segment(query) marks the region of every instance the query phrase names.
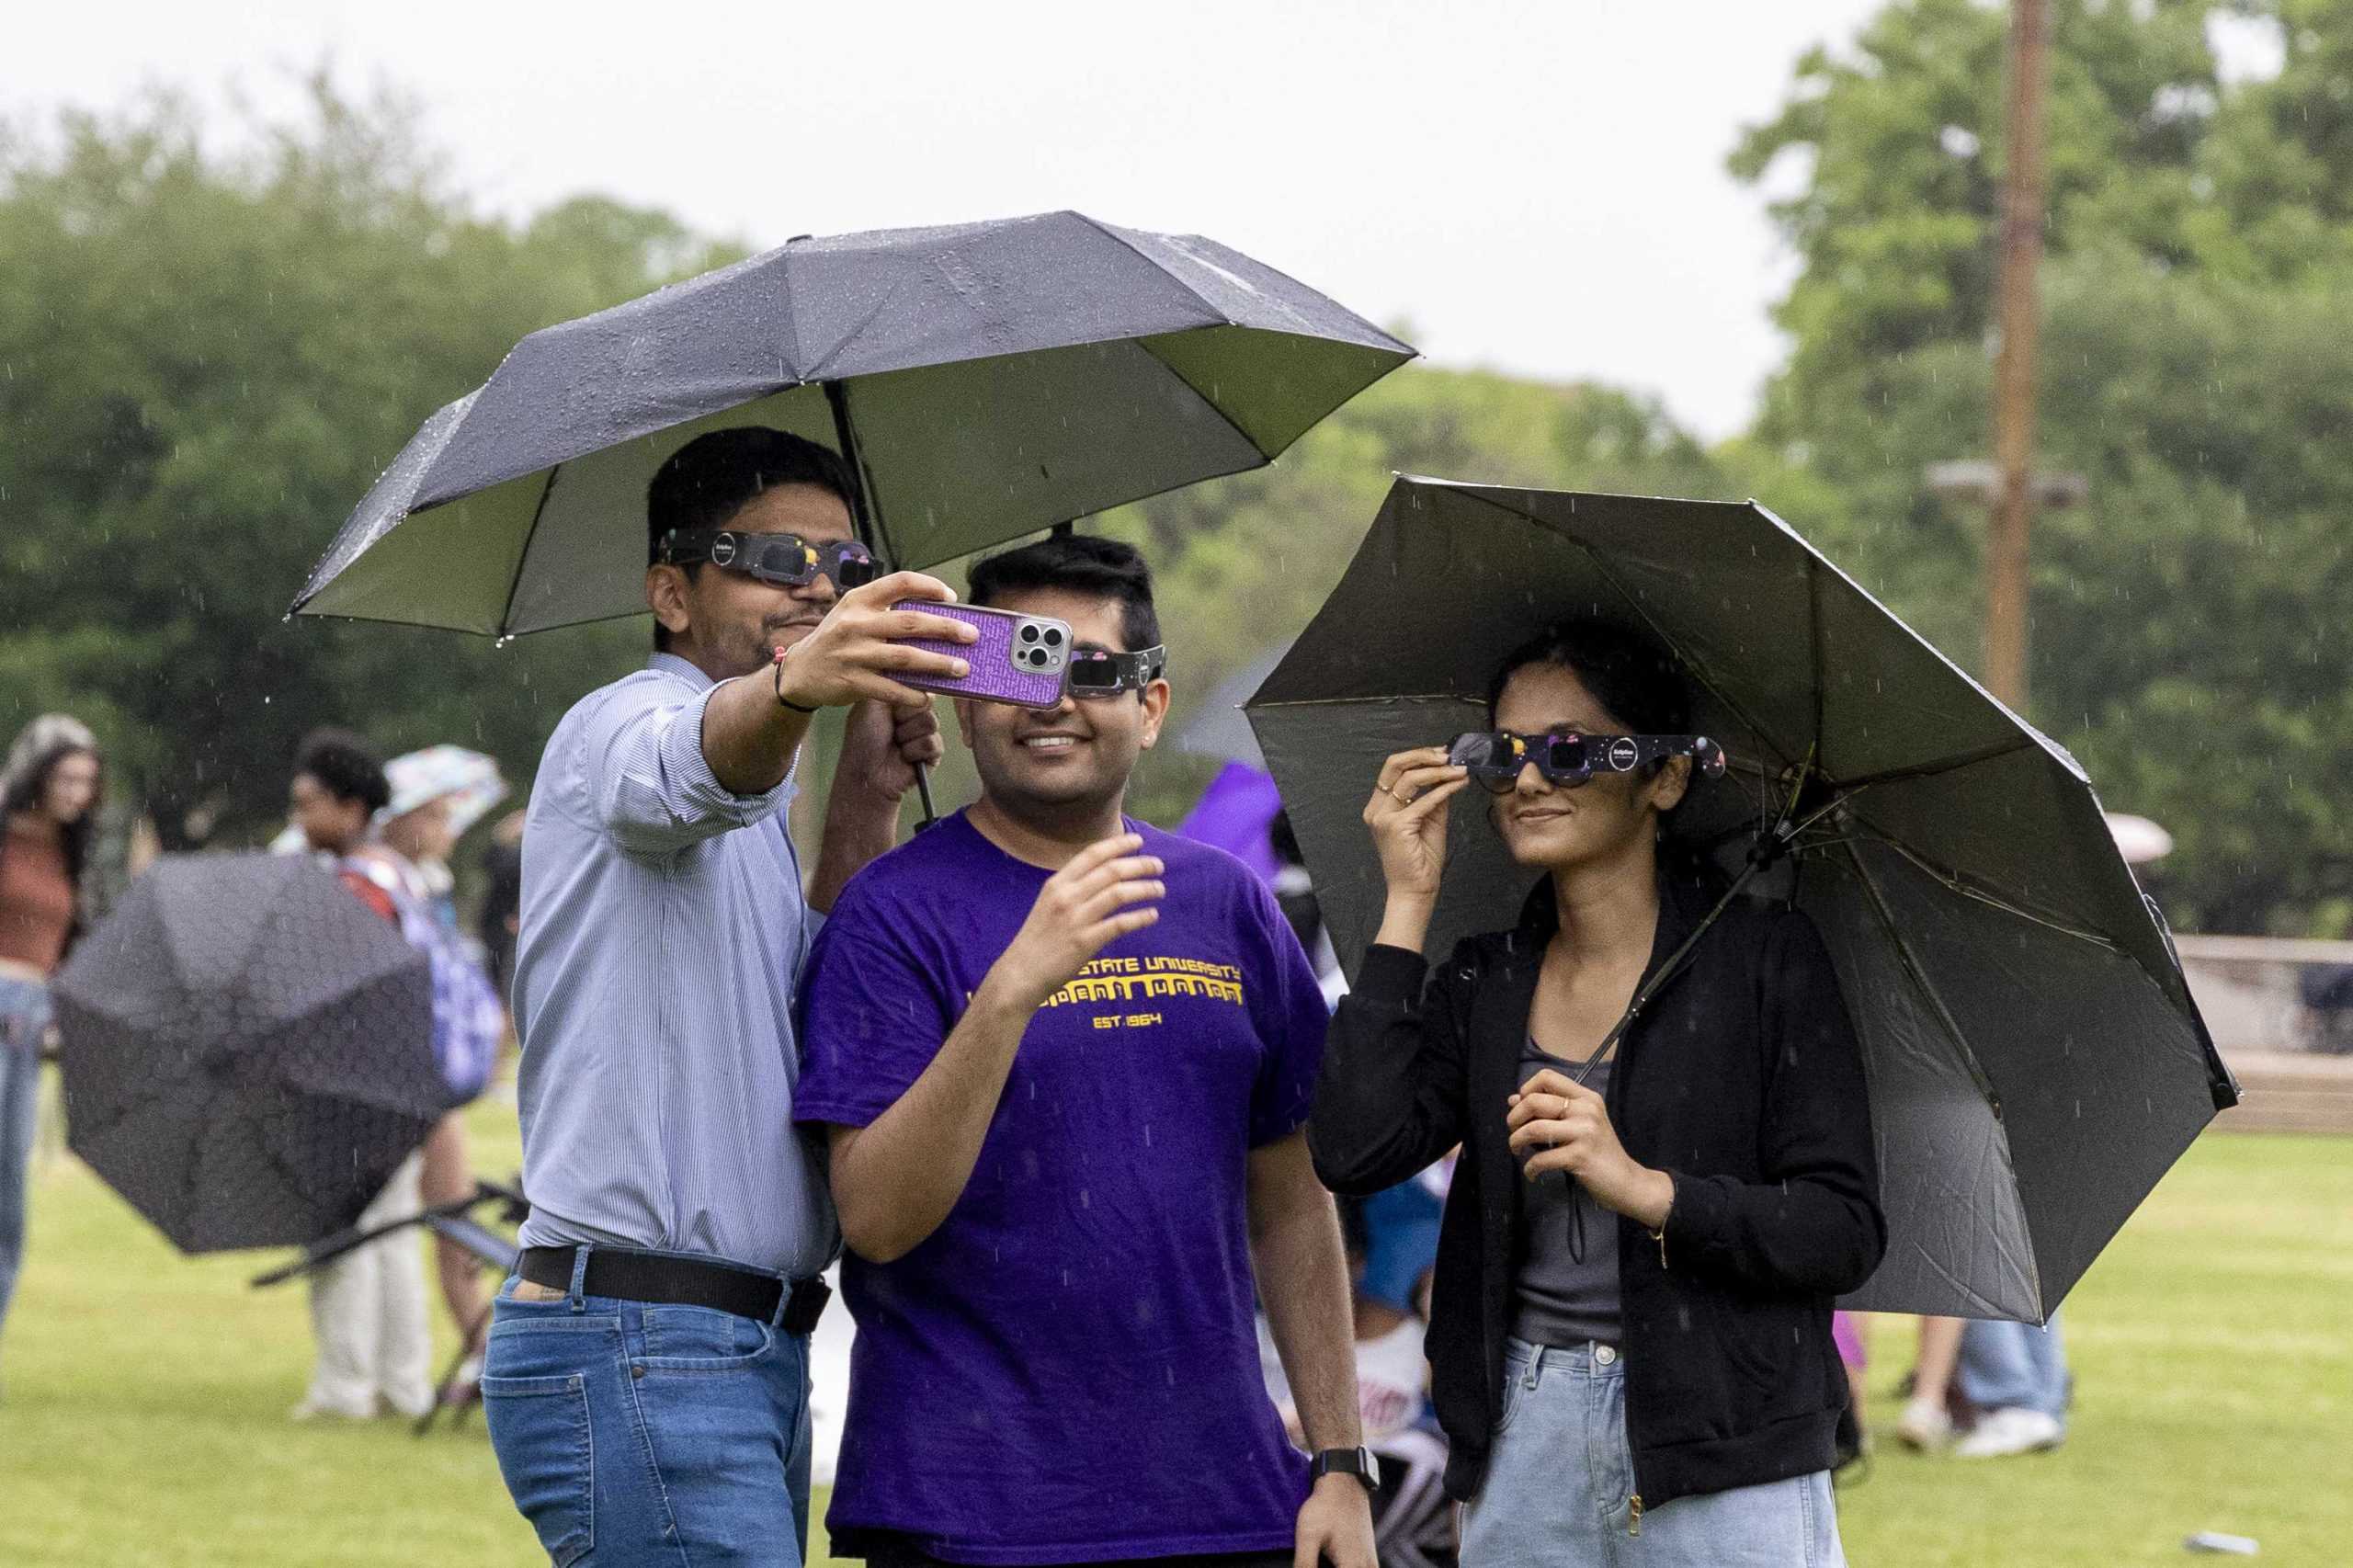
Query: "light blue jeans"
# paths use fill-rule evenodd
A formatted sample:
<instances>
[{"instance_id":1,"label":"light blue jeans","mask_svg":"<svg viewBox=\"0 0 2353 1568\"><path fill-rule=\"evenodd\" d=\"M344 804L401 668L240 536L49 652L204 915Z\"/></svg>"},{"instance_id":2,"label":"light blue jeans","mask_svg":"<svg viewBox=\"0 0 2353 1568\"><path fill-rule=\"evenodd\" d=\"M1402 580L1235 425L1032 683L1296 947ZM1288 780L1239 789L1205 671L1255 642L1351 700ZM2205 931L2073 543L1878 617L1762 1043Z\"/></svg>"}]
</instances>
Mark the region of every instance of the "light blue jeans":
<instances>
[{"instance_id":1,"label":"light blue jeans","mask_svg":"<svg viewBox=\"0 0 2353 1568\"><path fill-rule=\"evenodd\" d=\"M1503 1407L1481 1494L1463 1512L1461 1557L1465 1568L1845 1568L1828 1471L1680 1499L1645 1509L1635 1535L1630 1506L1633 1475L1624 1423L1624 1358L1610 1346L1538 1347L1515 1339L1507 1342Z\"/></svg>"},{"instance_id":2,"label":"light blue jeans","mask_svg":"<svg viewBox=\"0 0 2353 1568\"><path fill-rule=\"evenodd\" d=\"M507 1488L557 1568L704 1568L712 1565L801 1568L807 1537L811 1460L808 1338L787 1335L779 1326L702 1307L650 1305L582 1294L576 1272L573 1292L563 1301L513 1300L511 1279L495 1301L481 1390L494 1449Z\"/></svg>"},{"instance_id":3,"label":"light blue jeans","mask_svg":"<svg viewBox=\"0 0 2353 1568\"><path fill-rule=\"evenodd\" d=\"M0 1324L4 1324L22 1260L27 1227L27 1205L30 1155L35 1135L40 1080L40 1045L51 1015L47 987L27 980L0 975Z\"/></svg>"},{"instance_id":4,"label":"light blue jeans","mask_svg":"<svg viewBox=\"0 0 2353 1568\"><path fill-rule=\"evenodd\" d=\"M2058 1319L2054 1313L2046 1328L2010 1322L1971 1320L1965 1324L1956 1370L1961 1393L1980 1409L2028 1408L2065 1422L2069 1392L2069 1380Z\"/></svg>"}]
</instances>

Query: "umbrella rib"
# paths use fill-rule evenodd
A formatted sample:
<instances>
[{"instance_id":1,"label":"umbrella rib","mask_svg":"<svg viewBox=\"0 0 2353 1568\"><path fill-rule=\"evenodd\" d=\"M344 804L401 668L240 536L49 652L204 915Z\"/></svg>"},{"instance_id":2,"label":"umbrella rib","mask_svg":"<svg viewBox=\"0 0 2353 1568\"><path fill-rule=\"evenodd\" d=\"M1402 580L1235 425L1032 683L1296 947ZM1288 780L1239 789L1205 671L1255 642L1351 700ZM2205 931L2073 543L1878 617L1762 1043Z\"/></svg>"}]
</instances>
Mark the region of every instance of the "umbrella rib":
<instances>
[{"instance_id":1,"label":"umbrella rib","mask_svg":"<svg viewBox=\"0 0 2353 1568\"><path fill-rule=\"evenodd\" d=\"M901 558L891 539L880 500L874 490L871 475L855 435L848 404L847 381L836 379L822 382L833 419L841 457L851 473L861 522L870 525L888 567L893 571L910 570L910 564Z\"/></svg>"},{"instance_id":2,"label":"umbrella rib","mask_svg":"<svg viewBox=\"0 0 2353 1568\"><path fill-rule=\"evenodd\" d=\"M1889 945L1949 1037L1959 1059L1992 1112L2007 1154L2007 1130L2004 1120L2000 1096L1968 1044L1966 1035L1911 950L1879 887L1858 853L1849 845L1845 857L1865 892L1869 904L1884 929ZM2036 1302L2042 1301L2039 1261L2030 1244L2026 1249L2024 1263ZM1930 1256L1930 1263L1949 1278L1952 1276ZM2016 1183L2015 1164L2011 1164L2011 1181ZM1892 846L1902 853L1902 845Z\"/></svg>"},{"instance_id":3,"label":"umbrella rib","mask_svg":"<svg viewBox=\"0 0 2353 1568\"><path fill-rule=\"evenodd\" d=\"M1809 653L1812 679L1812 737L1815 756L1822 756L1825 722L1826 690L1826 663L1823 624L1822 583L1819 558L1809 551L1805 556L1808 596Z\"/></svg>"},{"instance_id":4,"label":"umbrella rib","mask_svg":"<svg viewBox=\"0 0 2353 1568\"><path fill-rule=\"evenodd\" d=\"M1453 486L1451 492L1481 502L1507 516L1565 540L1586 555L1603 579L1708 690L1743 722L1760 744L1759 752L1768 748L1778 753L1781 748L1771 744L1767 730L1740 704L1730 698L1706 673L1700 662L1688 655L1680 643L1663 628L1613 572L1605 558L1586 542L1509 506L1477 489ZM1785 765L1794 759L1784 756Z\"/></svg>"},{"instance_id":5,"label":"umbrella rib","mask_svg":"<svg viewBox=\"0 0 2353 1568\"><path fill-rule=\"evenodd\" d=\"M1147 339L1141 337L1131 339L1152 362L1159 366L1166 375L1211 409L1250 449L1270 462L1276 454L1267 453L1255 436L1242 426L1216 399L1193 383L1165 359L1153 351ZM1188 329L1198 332L1205 328Z\"/></svg>"},{"instance_id":6,"label":"umbrella rib","mask_svg":"<svg viewBox=\"0 0 2353 1568\"><path fill-rule=\"evenodd\" d=\"M619 620L634 619L648 614L647 610L641 608L533 628L525 632L482 632L471 628L451 627L438 622L429 623L394 619L387 616L372 616L322 612L304 612L306 618L324 622L414 627L426 626L429 629L457 631L467 634L494 636L528 635L539 631L560 630L581 626L608 624Z\"/></svg>"},{"instance_id":7,"label":"umbrella rib","mask_svg":"<svg viewBox=\"0 0 2353 1568\"><path fill-rule=\"evenodd\" d=\"M529 550L547 507L556 478L564 465L559 462L550 468L516 562L514 573L494 636L504 637L510 634L509 627L517 597L528 565Z\"/></svg>"},{"instance_id":8,"label":"umbrella rib","mask_svg":"<svg viewBox=\"0 0 2353 1568\"><path fill-rule=\"evenodd\" d=\"M1877 784L1905 781L1938 775L2023 751L2038 749L2031 738L2018 736L1963 753L1957 754L1931 762L1907 766L1832 781L1834 788L1848 795Z\"/></svg>"},{"instance_id":9,"label":"umbrella rib","mask_svg":"<svg viewBox=\"0 0 2353 1568\"><path fill-rule=\"evenodd\" d=\"M2052 931L2089 943L2120 957L2131 957L2109 937L2070 924L2054 914L2036 911L1972 878L1931 861L1875 825L1862 824L1870 835L1953 892Z\"/></svg>"},{"instance_id":10,"label":"umbrella rib","mask_svg":"<svg viewBox=\"0 0 2353 1568\"><path fill-rule=\"evenodd\" d=\"M1392 693L1359 697L1317 698L1254 701L1246 705L1245 711L1295 707L1316 708L1342 706L1384 704L1390 705L1422 701L1452 702L1472 707L1481 706L1476 700L1458 693Z\"/></svg>"},{"instance_id":11,"label":"umbrella rib","mask_svg":"<svg viewBox=\"0 0 2353 1568\"><path fill-rule=\"evenodd\" d=\"M1866 865L1849 846L1844 858L1865 892L1868 903L1901 967L1930 1007L1940 1027L1946 1031L1973 1084L2000 1119L2000 1097L1968 1043L1966 1035L1913 953L1881 890Z\"/></svg>"},{"instance_id":12,"label":"umbrella rib","mask_svg":"<svg viewBox=\"0 0 2353 1568\"><path fill-rule=\"evenodd\" d=\"M844 357L858 337L897 301L901 290L894 287L834 342L819 363L809 368L801 378L801 385L812 381L831 381L842 379L832 375L832 366ZM795 317L796 340L798 324Z\"/></svg>"},{"instance_id":13,"label":"umbrella rib","mask_svg":"<svg viewBox=\"0 0 2353 1568\"><path fill-rule=\"evenodd\" d=\"M1157 258L1143 250L1124 235L1117 233L1102 222L1082 213L1074 216L1138 256L1199 302L1205 304L1209 302L1196 288ZM1239 325L1222 309L1218 313L1221 324L1229 326Z\"/></svg>"}]
</instances>

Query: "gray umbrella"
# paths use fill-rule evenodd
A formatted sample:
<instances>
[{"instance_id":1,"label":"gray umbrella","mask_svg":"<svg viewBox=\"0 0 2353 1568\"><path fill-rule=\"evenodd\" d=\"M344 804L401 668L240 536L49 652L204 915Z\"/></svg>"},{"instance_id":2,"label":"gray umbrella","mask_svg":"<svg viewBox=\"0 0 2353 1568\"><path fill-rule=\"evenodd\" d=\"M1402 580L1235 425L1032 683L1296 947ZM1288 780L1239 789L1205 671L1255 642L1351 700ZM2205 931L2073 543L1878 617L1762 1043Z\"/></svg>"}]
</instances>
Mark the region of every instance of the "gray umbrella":
<instances>
[{"instance_id":1,"label":"gray umbrella","mask_svg":"<svg viewBox=\"0 0 2353 1568\"><path fill-rule=\"evenodd\" d=\"M1732 769L1693 790L1673 829L1736 865L1766 824L1796 825L1795 852L1749 891L1794 901L1824 932L1863 1042L1892 1236L1886 1262L1851 1304L1860 1308L2041 1321L2200 1130L2237 1095L2191 1000L2164 925L2117 852L2088 780L2071 756L2005 709L1768 512L1754 505L1538 492L1401 477L1339 586L1247 708L1312 870L1336 946L1351 968L1378 925L1384 887L1359 816L1382 757L1484 726L1483 688L1504 653L1547 621L1584 614L1646 630L1674 649L1695 678L1698 728L1726 745ZM1483 796L1463 792L1429 950L1442 955L1461 935L1510 926L1530 884L1479 815Z\"/></svg>"},{"instance_id":2,"label":"gray umbrella","mask_svg":"<svg viewBox=\"0 0 2353 1568\"><path fill-rule=\"evenodd\" d=\"M60 973L55 987L71 1148L185 1252L310 1243L354 1221L449 1102L432 1049L432 983L426 957L307 856L207 855L165 858L142 875Z\"/></svg>"},{"instance_id":3,"label":"gray umbrella","mask_svg":"<svg viewBox=\"0 0 2353 1568\"><path fill-rule=\"evenodd\" d=\"M1182 753L1242 762L1264 772L1266 761L1243 710L1244 703L1257 691L1289 651L1290 644L1286 641L1257 656L1212 689L1176 736L1176 745Z\"/></svg>"},{"instance_id":4,"label":"gray umbrella","mask_svg":"<svg viewBox=\"0 0 2353 1568\"><path fill-rule=\"evenodd\" d=\"M1058 522L1270 460L1337 405L1412 357L1414 350L1313 290L1213 241L1123 229L1066 211L1000 222L801 240L631 302L525 337L482 388L432 415L349 517L294 603L296 612L395 621L504 636L642 612L646 485L661 462L693 437L723 426L759 423L833 444L852 459L872 540L892 565L924 568Z\"/></svg>"}]
</instances>

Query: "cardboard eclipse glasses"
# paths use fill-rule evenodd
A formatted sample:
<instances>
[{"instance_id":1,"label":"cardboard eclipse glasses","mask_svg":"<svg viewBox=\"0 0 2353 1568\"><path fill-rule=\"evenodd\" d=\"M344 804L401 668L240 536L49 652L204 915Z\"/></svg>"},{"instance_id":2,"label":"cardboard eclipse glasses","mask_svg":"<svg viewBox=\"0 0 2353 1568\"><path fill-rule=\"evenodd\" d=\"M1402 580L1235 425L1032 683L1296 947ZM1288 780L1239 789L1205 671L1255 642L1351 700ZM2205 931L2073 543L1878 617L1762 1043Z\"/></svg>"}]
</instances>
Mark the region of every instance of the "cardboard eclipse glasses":
<instances>
[{"instance_id":1,"label":"cardboard eclipse glasses","mask_svg":"<svg viewBox=\"0 0 2353 1568\"><path fill-rule=\"evenodd\" d=\"M790 533L758 533L709 528L670 530L662 537L655 563L685 565L707 562L772 585L801 586L823 575L831 578L837 591L845 591L873 582L880 572L869 548L855 540L812 541Z\"/></svg>"},{"instance_id":2,"label":"cardboard eclipse glasses","mask_svg":"<svg viewBox=\"0 0 2353 1568\"><path fill-rule=\"evenodd\" d=\"M1627 773L1678 756L1690 756L1703 777L1719 778L1726 768L1723 749L1708 737L1696 735L1590 735L1574 733L1538 735L1497 731L1460 734L1449 748L1448 762L1465 768L1471 778L1494 794L1510 791L1523 768L1533 764L1547 781L1558 788L1580 788L1599 772Z\"/></svg>"}]
</instances>

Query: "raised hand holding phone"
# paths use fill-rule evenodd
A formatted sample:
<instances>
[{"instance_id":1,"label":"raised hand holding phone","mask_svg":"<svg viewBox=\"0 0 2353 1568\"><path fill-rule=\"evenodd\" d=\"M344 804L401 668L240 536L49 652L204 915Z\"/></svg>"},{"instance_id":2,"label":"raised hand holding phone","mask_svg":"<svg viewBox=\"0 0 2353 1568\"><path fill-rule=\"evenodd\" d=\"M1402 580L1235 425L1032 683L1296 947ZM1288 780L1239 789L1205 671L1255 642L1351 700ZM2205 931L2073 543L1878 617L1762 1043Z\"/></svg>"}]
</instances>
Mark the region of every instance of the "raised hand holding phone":
<instances>
[{"instance_id":1,"label":"raised hand holding phone","mask_svg":"<svg viewBox=\"0 0 2353 1568\"><path fill-rule=\"evenodd\" d=\"M961 680L970 674L969 648L978 636L971 625L938 612L954 602L955 593L944 583L918 573L895 573L845 593L809 635L787 650L776 665L775 686L778 700L803 711L870 699L910 709L927 700L913 681Z\"/></svg>"},{"instance_id":2,"label":"raised hand holding phone","mask_svg":"<svg viewBox=\"0 0 2353 1568\"><path fill-rule=\"evenodd\" d=\"M971 631L970 641L958 646L924 635L906 642L911 648L961 655L968 669L959 676L921 673L905 677L908 685L942 695L1004 703L1045 711L1060 705L1067 692L1074 637L1069 625L1061 619L979 606L958 605L938 608L931 618L958 620ZM892 607L900 610L921 610L926 607L911 601Z\"/></svg>"}]
</instances>

